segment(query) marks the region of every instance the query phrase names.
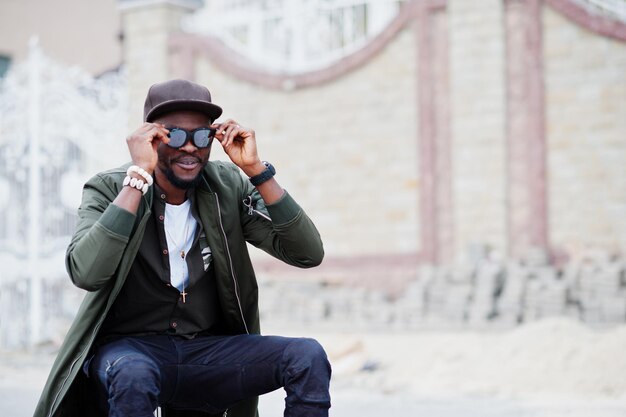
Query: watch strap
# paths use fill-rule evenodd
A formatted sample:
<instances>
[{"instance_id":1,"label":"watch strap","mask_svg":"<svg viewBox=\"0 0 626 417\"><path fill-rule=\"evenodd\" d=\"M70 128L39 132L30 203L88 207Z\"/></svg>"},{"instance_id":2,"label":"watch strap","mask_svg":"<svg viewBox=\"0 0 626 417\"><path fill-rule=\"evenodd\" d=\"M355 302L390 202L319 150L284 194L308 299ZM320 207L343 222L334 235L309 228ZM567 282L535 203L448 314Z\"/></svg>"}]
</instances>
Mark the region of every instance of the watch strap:
<instances>
[{"instance_id":1,"label":"watch strap","mask_svg":"<svg viewBox=\"0 0 626 417\"><path fill-rule=\"evenodd\" d=\"M267 167L263 172L259 174L249 178L250 182L255 186L258 186L272 178L275 175L276 171L272 164L266 161L261 162Z\"/></svg>"}]
</instances>

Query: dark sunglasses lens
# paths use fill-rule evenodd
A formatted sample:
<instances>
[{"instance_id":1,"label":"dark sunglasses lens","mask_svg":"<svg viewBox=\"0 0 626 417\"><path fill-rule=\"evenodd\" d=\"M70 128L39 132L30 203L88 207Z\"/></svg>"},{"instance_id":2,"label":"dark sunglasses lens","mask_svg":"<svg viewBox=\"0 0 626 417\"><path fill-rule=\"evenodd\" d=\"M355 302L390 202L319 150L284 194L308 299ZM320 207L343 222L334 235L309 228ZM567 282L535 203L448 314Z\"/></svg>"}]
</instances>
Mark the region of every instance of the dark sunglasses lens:
<instances>
[{"instance_id":1,"label":"dark sunglasses lens","mask_svg":"<svg viewBox=\"0 0 626 417\"><path fill-rule=\"evenodd\" d=\"M199 148L203 148L209 146L209 145L213 136L212 132L213 133L211 129L200 129L202 130L197 130L194 134L194 144Z\"/></svg>"},{"instance_id":2,"label":"dark sunglasses lens","mask_svg":"<svg viewBox=\"0 0 626 417\"><path fill-rule=\"evenodd\" d=\"M185 141L186 143L187 134L184 130L178 129L172 129L169 134L170 140L168 144L169 146L174 148L178 148L184 145Z\"/></svg>"}]
</instances>

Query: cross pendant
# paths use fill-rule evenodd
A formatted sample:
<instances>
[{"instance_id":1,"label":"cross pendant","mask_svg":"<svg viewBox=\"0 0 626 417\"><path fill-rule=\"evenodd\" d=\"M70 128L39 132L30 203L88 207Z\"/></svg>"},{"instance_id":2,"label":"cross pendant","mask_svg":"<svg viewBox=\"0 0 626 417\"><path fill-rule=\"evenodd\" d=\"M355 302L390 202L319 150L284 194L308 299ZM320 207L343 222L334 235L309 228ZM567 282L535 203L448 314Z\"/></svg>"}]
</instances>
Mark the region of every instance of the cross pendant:
<instances>
[{"instance_id":1,"label":"cross pendant","mask_svg":"<svg viewBox=\"0 0 626 417\"><path fill-rule=\"evenodd\" d=\"M180 294L181 294L183 303L186 303L186 297L187 293L183 290Z\"/></svg>"}]
</instances>

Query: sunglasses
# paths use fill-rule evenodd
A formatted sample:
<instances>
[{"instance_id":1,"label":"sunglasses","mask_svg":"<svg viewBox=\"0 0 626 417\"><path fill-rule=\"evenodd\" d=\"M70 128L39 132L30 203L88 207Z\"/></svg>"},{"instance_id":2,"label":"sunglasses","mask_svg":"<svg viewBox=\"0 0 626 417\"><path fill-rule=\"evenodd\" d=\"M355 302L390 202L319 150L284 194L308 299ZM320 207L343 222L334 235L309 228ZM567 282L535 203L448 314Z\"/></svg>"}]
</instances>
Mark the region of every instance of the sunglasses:
<instances>
[{"instance_id":1,"label":"sunglasses","mask_svg":"<svg viewBox=\"0 0 626 417\"><path fill-rule=\"evenodd\" d=\"M168 137L171 139L167 145L176 149L182 147L189 139L191 137L195 146L198 148L205 148L210 147L216 133L216 129L204 127L199 128L192 131L188 131L177 127L172 127L169 131Z\"/></svg>"}]
</instances>

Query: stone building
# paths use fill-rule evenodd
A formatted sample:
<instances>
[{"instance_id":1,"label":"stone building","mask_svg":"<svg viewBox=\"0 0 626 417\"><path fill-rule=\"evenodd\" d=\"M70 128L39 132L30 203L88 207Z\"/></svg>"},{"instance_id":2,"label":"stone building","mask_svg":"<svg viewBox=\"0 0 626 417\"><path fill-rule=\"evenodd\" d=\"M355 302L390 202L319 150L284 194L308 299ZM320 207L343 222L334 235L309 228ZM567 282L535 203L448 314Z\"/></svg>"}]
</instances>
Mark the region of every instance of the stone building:
<instances>
[{"instance_id":1,"label":"stone building","mask_svg":"<svg viewBox=\"0 0 626 417\"><path fill-rule=\"evenodd\" d=\"M317 221L324 236L330 263L345 269L368 263L387 266L468 261L492 248L503 257L522 258L537 250L558 260L578 256L589 248L622 254L626 248L626 96L626 4L620 0L457 0L351 1L343 3L286 1L110 0L91 10L75 0L64 0L54 6L73 11L55 19L46 2L3 2L0 11L0 55L15 62L24 57L29 33L39 33L44 50L61 61L85 67L96 74L124 63L129 79L131 106L128 124L131 129L141 120L141 102L150 83L173 77L186 77L208 85L226 114L258 129L264 158L275 162L282 183L296 194ZM282 60L280 41L303 34L302 41L286 44L295 60ZM328 28L320 27L326 18L344 37L329 41ZM284 26L295 18L307 30ZM245 38L244 49L232 40ZM41 13L28 13L34 5Z\"/></svg>"},{"instance_id":2,"label":"stone building","mask_svg":"<svg viewBox=\"0 0 626 417\"><path fill-rule=\"evenodd\" d=\"M281 183L294 192L318 224L325 239L329 266L349 270L361 265L408 266L419 262L450 263L466 260L490 247L504 257L521 258L538 251L557 258L576 257L589 247L622 254L626 249L626 15L623 2L566 0L408 0L400 3L385 25L356 48L313 70L278 68L233 48L218 32L207 35L202 27L217 27L235 13L248 17L260 12L253 1L221 2L198 20L198 1L119 1L125 42L124 55L131 91L131 125L140 122L141 102L150 83L172 77L186 77L210 86L215 100L223 106L225 114L257 129L263 157L276 163ZM347 8L377 3L354 1ZM242 32L252 30L239 21Z\"/></svg>"},{"instance_id":3,"label":"stone building","mask_svg":"<svg viewBox=\"0 0 626 417\"><path fill-rule=\"evenodd\" d=\"M264 295L260 313L274 321L287 317L305 322L340 323L414 328L448 322L479 326L490 320L506 325L557 315L576 317L593 324L626 321L626 1L620 0L348 0L340 2L306 0L162 0L109 0L106 12L67 0L56 2L54 7L73 11L46 23L47 12L22 19L37 0L19 1L0 2L0 67L25 55L27 34L40 27L40 43L49 54L66 63L83 66L96 75L123 64L129 90L128 130L140 125L144 97L150 84L178 76L209 85L215 102L224 107L224 116L256 129L262 157L277 166L279 181L301 202L321 230L327 255L322 267L299 272L292 282L293 269L253 252ZM1 291L3 312L25 302L28 293L31 328L52 329L48 319L73 315L55 295L68 292L57 271L43 292L26 286L17 269ZM127 158L121 133L94 127L107 119L96 109L89 119L72 111L64 116L112 136L109 141L81 137L83 129L73 129L81 145L97 142L102 164L109 166ZM48 109L58 111L68 95L57 93ZM64 186L50 181L55 209ZM8 344L3 336L16 322L0 323L0 344ZM226 158L216 144L212 158ZM60 116L51 111L46 118L58 123ZM38 342L40 332L32 330L31 341ZM21 225L7 216L3 224ZM87 30L104 24L106 31Z\"/></svg>"}]
</instances>

